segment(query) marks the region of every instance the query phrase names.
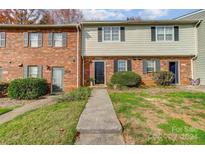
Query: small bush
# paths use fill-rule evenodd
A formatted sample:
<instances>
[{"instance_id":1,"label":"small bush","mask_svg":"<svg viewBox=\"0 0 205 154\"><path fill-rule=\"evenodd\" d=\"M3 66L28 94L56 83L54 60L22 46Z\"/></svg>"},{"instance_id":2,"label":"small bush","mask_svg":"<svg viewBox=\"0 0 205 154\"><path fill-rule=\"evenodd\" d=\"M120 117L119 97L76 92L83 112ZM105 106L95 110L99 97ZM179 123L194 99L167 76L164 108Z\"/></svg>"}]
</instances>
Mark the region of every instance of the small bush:
<instances>
[{"instance_id":1,"label":"small bush","mask_svg":"<svg viewBox=\"0 0 205 154\"><path fill-rule=\"evenodd\" d=\"M174 74L172 72L166 71L159 71L161 72L154 73L153 77L157 85L166 86L172 85L171 84L174 78Z\"/></svg>"},{"instance_id":2,"label":"small bush","mask_svg":"<svg viewBox=\"0 0 205 154\"><path fill-rule=\"evenodd\" d=\"M15 99L36 99L43 95L47 94L47 83L45 79L35 78L28 78L24 79L16 79L10 82L8 89L8 96Z\"/></svg>"},{"instance_id":3,"label":"small bush","mask_svg":"<svg viewBox=\"0 0 205 154\"><path fill-rule=\"evenodd\" d=\"M65 94L62 96L58 98L59 103L60 102L65 101L74 101L87 100L89 97L91 93L91 89L87 87L81 87L79 88L74 90L69 93Z\"/></svg>"},{"instance_id":4,"label":"small bush","mask_svg":"<svg viewBox=\"0 0 205 154\"><path fill-rule=\"evenodd\" d=\"M2 97L6 95L8 87L9 84L4 82L0 82L0 97Z\"/></svg>"},{"instance_id":5,"label":"small bush","mask_svg":"<svg viewBox=\"0 0 205 154\"><path fill-rule=\"evenodd\" d=\"M125 86L130 87L136 87L140 86L141 82L141 78L140 75L137 74L133 72L129 71L125 72L117 72L112 75L111 79L111 83L115 85Z\"/></svg>"}]
</instances>

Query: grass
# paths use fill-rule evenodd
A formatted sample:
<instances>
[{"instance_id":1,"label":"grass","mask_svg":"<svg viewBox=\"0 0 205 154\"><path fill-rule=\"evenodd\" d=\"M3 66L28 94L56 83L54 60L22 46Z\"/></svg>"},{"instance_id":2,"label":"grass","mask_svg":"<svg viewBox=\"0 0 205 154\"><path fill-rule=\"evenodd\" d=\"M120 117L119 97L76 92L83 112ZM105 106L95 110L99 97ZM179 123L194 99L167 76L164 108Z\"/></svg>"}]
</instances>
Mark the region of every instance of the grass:
<instances>
[{"instance_id":1,"label":"grass","mask_svg":"<svg viewBox=\"0 0 205 154\"><path fill-rule=\"evenodd\" d=\"M71 102L63 102L48 106L32 111L26 113L22 115L17 117L11 121L7 123L0 125L0 144L44 144L48 145L53 144L73 144L75 140L76 132L76 126L80 115L87 101L73 101Z\"/></svg>"},{"instance_id":2,"label":"grass","mask_svg":"<svg viewBox=\"0 0 205 154\"><path fill-rule=\"evenodd\" d=\"M205 144L205 126L204 122L205 112L205 93L197 92L186 92L182 90L178 90L177 88L158 88L159 92L157 89L151 89L147 88L147 89L136 90L136 91L131 90L115 91L116 90L109 91L110 96L119 119L121 122L124 129L123 134L126 144L195 144ZM199 128L195 126L201 126Z\"/></svg>"},{"instance_id":3,"label":"grass","mask_svg":"<svg viewBox=\"0 0 205 154\"><path fill-rule=\"evenodd\" d=\"M5 113L9 112L13 110L13 108L0 108L0 115L4 114Z\"/></svg>"}]
</instances>

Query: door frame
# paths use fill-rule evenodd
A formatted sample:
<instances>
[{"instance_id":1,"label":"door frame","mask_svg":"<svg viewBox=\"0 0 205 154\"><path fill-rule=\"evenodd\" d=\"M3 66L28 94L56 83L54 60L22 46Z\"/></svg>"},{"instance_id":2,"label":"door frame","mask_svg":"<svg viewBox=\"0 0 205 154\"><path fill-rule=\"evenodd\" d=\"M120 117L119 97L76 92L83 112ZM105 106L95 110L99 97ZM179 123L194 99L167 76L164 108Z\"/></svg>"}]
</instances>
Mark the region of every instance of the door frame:
<instances>
[{"instance_id":1,"label":"door frame","mask_svg":"<svg viewBox=\"0 0 205 154\"><path fill-rule=\"evenodd\" d=\"M178 62L178 83L175 83L174 85L181 85L181 74L180 73L181 71L180 71L180 60L170 60L169 63L168 67L169 67L170 64L170 62ZM169 70L169 71L171 71ZM169 69L169 68L168 68Z\"/></svg>"},{"instance_id":2,"label":"door frame","mask_svg":"<svg viewBox=\"0 0 205 154\"><path fill-rule=\"evenodd\" d=\"M51 93L59 93L57 92L53 92L53 70L54 68L58 68L63 69L62 80L62 93L64 90L64 74L65 72L64 67L58 66L52 66L51 69Z\"/></svg>"},{"instance_id":3,"label":"door frame","mask_svg":"<svg viewBox=\"0 0 205 154\"><path fill-rule=\"evenodd\" d=\"M94 70L94 79L93 77L94 81L94 85L95 83L95 62L103 62L104 64L104 83L102 84L106 85L106 61L104 60L94 60L94 68L93 66Z\"/></svg>"}]
</instances>

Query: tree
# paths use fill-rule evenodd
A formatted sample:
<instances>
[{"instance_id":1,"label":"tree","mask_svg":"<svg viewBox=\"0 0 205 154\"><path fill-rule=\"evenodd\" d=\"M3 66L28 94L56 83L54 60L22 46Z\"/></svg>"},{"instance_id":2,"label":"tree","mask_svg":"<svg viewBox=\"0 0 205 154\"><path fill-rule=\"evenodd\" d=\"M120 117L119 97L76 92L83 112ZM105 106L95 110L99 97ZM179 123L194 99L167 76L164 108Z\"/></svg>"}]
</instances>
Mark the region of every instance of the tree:
<instances>
[{"instance_id":1,"label":"tree","mask_svg":"<svg viewBox=\"0 0 205 154\"><path fill-rule=\"evenodd\" d=\"M140 21L142 19L139 17L127 17L127 21Z\"/></svg>"},{"instance_id":2,"label":"tree","mask_svg":"<svg viewBox=\"0 0 205 154\"><path fill-rule=\"evenodd\" d=\"M41 15L41 14L43 10L29 9L7 9L5 10L1 10L0 13L0 19L1 17L0 21L1 23L10 24L37 24L40 20L42 16Z\"/></svg>"},{"instance_id":3,"label":"tree","mask_svg":"<svg viewBox=\"0 0 205 154\"><path fill-rule=\"evenodd\" d=\"M31 9L6 9L4 10L0 10L0 23L3 24L60 24L77 23L81 21L83 17L82 11L75 9L49 10Z\"/></svg>"}]
</instances>

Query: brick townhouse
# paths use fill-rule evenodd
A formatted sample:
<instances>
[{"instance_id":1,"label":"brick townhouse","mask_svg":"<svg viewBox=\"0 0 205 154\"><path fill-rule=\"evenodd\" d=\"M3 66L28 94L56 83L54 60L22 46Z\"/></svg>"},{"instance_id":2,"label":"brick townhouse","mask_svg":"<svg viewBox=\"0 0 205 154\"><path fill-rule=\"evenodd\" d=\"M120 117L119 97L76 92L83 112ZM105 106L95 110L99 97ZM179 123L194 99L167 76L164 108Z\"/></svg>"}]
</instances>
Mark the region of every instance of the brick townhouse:
<instances>
[{"instance_id":1,"label":"brick townhouse","mask_svg":"<svg viewBox=\"0 0 205 154\"><path fill-rule=\"evenodd\" d=\"M88 85L91 78L94 79L94 84L99 85L107 85L110 81L111 77L114 72L123 71L132 71L141 75L143 84L150 85L154 84L152 73L162 70L174 72L175 76L173 84L180 85L190 85L190 78L197 78L197 74L195 70L200 69L201 65L195 69L197 65L198 41L200 26L201 21L197 20L156 20L154 21L85 21L78 24L56 25L0 25L0 80L8 82L16 78L41 77L47 79L52 92L65 91L69 91L83 85ZM202 84L204 84L203 76L202 78ZM200 32L200 37L204 33Z\"/></svg>"},{"instance_id":2,"label":"brick townhouse","mask_svg":"<svg viewBox=\"0 0 205 154\"><path fill-rule=\"evenodd\" d=\"M70 90L80 86L81 79L80 64L80 31L78 25L71 24L69 25L0 25L0 66L1 72L0 79L3 81L9 81L16 78L37 77L42 77L46 79L51 87L52 92L63 91L70 91Z\"/></svg>"}]
</instances>

